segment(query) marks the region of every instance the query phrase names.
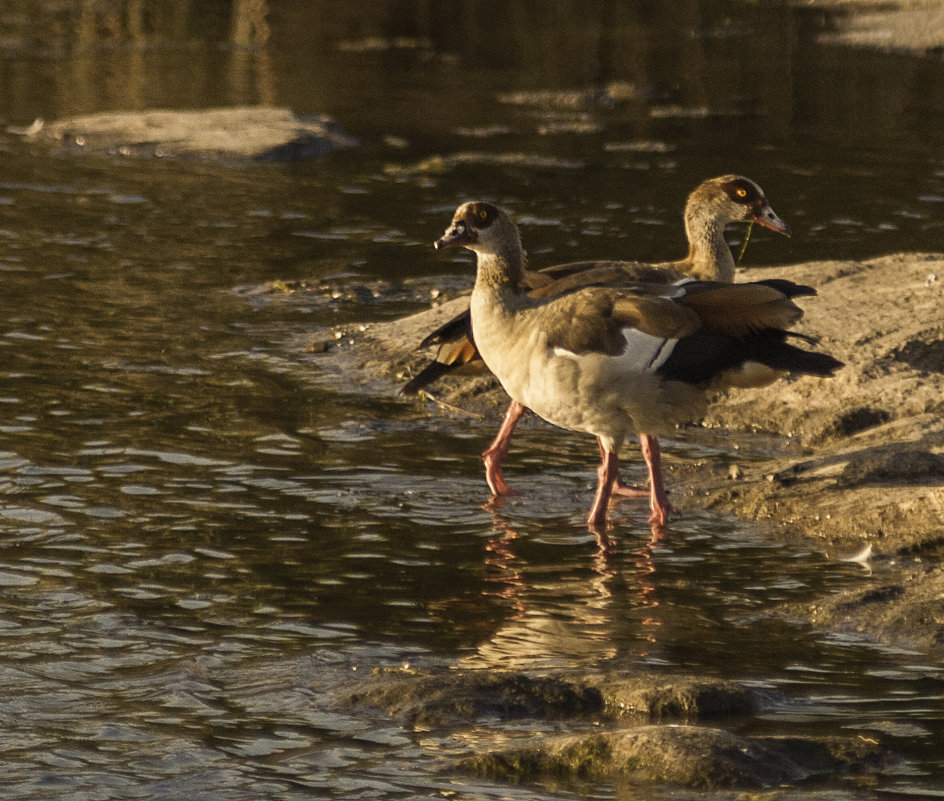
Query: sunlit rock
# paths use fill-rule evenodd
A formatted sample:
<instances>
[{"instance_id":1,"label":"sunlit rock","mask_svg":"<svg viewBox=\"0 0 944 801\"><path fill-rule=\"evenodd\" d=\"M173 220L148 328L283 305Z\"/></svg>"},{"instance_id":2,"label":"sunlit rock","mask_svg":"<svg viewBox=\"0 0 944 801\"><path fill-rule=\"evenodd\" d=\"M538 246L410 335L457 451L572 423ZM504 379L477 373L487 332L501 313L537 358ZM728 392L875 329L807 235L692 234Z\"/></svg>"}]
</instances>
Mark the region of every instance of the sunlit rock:
<instances>
[{"instance_id":1,"label":"sunlit rock","mask_svg":"<svg viewBox=\"0 0 944 801\"><path fill-rule=\"evenodd\" d=\"M109 156L117 155L150 158L168 158L210 160L296 161L313 159L339 149L358 145L357 140L343 132L334 120L322 115L300 115L288 109L259 106L194 110L152 110L105 113L68 118L47 124L35 123L21 135L33 141L47 143L62 151Z\"/></svg>"}]
</instances>

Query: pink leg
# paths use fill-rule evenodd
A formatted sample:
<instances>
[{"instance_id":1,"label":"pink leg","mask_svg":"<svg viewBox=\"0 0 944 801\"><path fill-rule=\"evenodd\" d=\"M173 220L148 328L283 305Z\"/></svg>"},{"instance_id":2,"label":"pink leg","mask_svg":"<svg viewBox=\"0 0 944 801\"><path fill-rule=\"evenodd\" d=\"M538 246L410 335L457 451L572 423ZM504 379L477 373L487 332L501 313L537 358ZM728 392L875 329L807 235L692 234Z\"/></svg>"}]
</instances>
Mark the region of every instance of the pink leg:
<instances>
[{"instance_id":1,"label":"pink leg","mask_svg":"<svg viewBox=\"0 0 944 801\"><path fill-rule=\"evenodd\" d=\"M650 489L650 505L651 513L648 519L648 523L659 526L664 526L667 522L670 514L679 514L669 501L663 482L661 463L661 449L657 438L646 434L640 434L639 438L642 451L648 469Z\"/></svg>"},{"instance_id":2,"label":"pink leg","mask_svg":"<svg viewBox=\"0 0 944 801\"><path fill-rule=\"evenodd\" d=\"M525 410L524 406L515 401L511 401L499 430L489 447L483 452L482 457L485 467L485 476L489 487L495 496L519 494L510 488L505 482L502 474L501 465L508 452L510 445L510 441L516 425Z\"/></svg>"},{"instance_id":3,"label":"pink leg","mask_svg":"<svg viewBox=\"0 0 944 801\"><path fill-rule=\"evenodd\" d=\"M608 507L619 472L618 454L604 451L603 459L597 471L598 477L598 483L595 498L587 520L588 527L593 531L598 532L605 528Z\"/></svg>"},{"instance_id":4,"label":"pink leg","mask_svg":"<svg viewBox=\"0 0 944 801\"><path fill-rule=\"evenodd\" d=\"M619 473L617 473L616 480L613 487L613 493L618 496L629 497L633 497L648 496L650 491L626 484ZM602 443L598 438L598 444L602 461L605 457L605 450Z\"/></svg>"}]
</instances>

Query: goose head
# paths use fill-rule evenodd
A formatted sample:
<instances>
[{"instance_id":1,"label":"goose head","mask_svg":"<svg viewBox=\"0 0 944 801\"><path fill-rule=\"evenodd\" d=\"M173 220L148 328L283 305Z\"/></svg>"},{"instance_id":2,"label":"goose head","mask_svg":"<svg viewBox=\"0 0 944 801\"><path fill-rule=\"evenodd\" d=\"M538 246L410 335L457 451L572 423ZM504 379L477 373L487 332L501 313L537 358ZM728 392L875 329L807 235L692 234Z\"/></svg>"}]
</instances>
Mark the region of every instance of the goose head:
<instances>
[{"instance_id":1,"label":"goose head","mask_svg":"<svg viewBox=\"0 0 944 801\"><path fill-rule=\"evenodd\" d=\"M436 249L456 247L464 247L480 255L501 255L521 249L520 237L517 228L506 213L493 204L482 201L470 201L458 206L451 223L441 238L433 244Z\"/></svg>"},{"instance_id":2,"label":"goose head","mask_svg":"<svg viewBox=\"0 0 944 801\"><path fill-rule=\"evenodd\" d=\"M790 229L771 206L760 186L749 178L736 175L725 175L705 181L695 189L689 197L686 209L686 217L690 214L703 217L709 215L725 224L740 222L753 222L783 235L790 236Z\"/></svg>"},{"instance_id":3,"label":"goose head","mask_svg":"<svg viewBox=\"0 0 944 801\"><path fill-rule=\"evenodd\" d=\"M441 238L433 244L436 249L463 247L476 253L477 283L499 287L508 286L518 289L523 279L526 261L517 227L505 212L493 204L482 201L470 201L459 206L450 225Z\"/></svg>"}]
</instances>

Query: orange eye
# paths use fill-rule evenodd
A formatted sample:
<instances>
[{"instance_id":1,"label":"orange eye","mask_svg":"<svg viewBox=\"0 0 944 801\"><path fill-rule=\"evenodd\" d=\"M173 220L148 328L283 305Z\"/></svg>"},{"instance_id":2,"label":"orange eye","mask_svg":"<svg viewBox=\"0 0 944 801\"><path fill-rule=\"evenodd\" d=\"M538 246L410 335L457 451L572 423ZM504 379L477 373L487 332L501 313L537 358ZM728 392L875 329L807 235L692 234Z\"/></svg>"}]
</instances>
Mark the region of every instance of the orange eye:
<instances>
[{"instance_id":1,"label":"orange eye","mask_svg":"<svg viewBox=\"0 0 944 801\"><path fill-rule=\"evenodd\" d=\"M745 198L748 194L747 190L744 187L736 189L736 193L739 198Z\"/></svg>"}]
</instances>

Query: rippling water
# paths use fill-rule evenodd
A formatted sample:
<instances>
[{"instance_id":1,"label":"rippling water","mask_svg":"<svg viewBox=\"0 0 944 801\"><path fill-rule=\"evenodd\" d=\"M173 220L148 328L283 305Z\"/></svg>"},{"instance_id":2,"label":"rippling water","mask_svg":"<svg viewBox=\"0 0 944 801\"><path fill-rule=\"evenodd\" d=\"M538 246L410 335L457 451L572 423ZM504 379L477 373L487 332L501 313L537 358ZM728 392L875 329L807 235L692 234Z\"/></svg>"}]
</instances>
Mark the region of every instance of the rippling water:
<instances>
[{"instance_id":1,"label":"rippling water","mask_svg":"<svg viewBox=\"0 0 944 801\"><path fill-rule=\"evenodd\" d=\"M1 636L0 765L17 798L609 798L690 797L677 790L586 785L515 787L452 774L447 761L517 732L488 726L449 734L412 732L384 718L339 711L332 698L378 666L509 668L539 672L654 670L735 678L794 699L742 724L759 733L857 733L886 740L909 760L900 775L817 790L824 798L935 797L944 778L941 668L922 656L810 629L771 611L782 603L858 585L862 568L768 540L763 529L692 510L662 538L653 538L638 504L623 502L617 552L604 558L582 524L593 480L586 441L541 429L522 437L508 472L528 495L489 509L477 457L495 421L427 419L386 384L347 374L303 346L333 327L392 317L423 307L402 284L424 291L468 281L468 259L447 260L429 249L459 199L487 195L515 209L536 263L622 252L664 258L678 253L678 211L686 191L703 176L734 168L760 179L798 235L788 243L757 235L748 252L756 264L940 248L940 93L913 90L913 78L940 87L940 63L816 46L817 17L772 6L684 3L700 24L663 18L652 4L601 3L534 22L531 4L470 4L467 18L410 3L354 11L332 3L246 4L269 24L256 42L236 41L240 13L218 3L197 17L146 15L142 41L101 15L91 42L70 34L69 4L42 5L55 22L38 31L11 9L0 18L10 87L2 111L10 121L127 106L273 102L335 114L363 146L311 164L258 167L51 156L9 135L0 142L0 630ZM825 68L853 76L858 98L826 85ZM294 282L320 278L341 290L291 291ZM103 69L108 81L78 80ZM667 458L687 458L682 443Z\"/></svg>"}]
</instances>

